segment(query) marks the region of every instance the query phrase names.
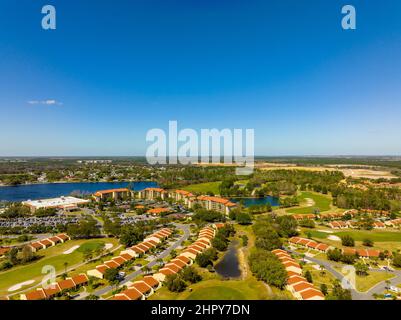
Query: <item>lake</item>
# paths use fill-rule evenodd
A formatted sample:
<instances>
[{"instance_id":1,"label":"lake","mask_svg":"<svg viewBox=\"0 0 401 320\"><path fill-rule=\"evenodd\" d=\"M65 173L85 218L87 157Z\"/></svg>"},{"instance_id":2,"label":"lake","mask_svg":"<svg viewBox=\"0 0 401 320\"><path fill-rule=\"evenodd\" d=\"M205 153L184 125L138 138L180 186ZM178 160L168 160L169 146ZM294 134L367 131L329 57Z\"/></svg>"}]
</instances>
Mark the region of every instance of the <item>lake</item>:
<instances>
[{"instance_id":1,"label":"lake","mask_svg":"<svg viewBox=\"0 0 401 320\"><path fill-rule=\"evenodd\" d=\"M67 196L73 192L79 191L81 193L89 193L91 194L97 191L102 190L120 188L124 188L128 186L130 182L84 182L80 183L58 183L36 184L29 185L7 186L0 186L0 201L14 201L14 202L58 197L63 196ZM142 182L131 182L131 183L131 188L136 191L151 187L157 187L157 182L144 181Z\"/></svg>"},{"instance_id":2,"label":"lake","mask_svg":"<svg viewBox=\"0 0 401 320\"><path fill-rule=\"evenodd\" d=\"M241 271L239 267L239 261L237 251L237 244L239 244L235 241L232 241L229 246L227 251L223 257L223 259L214 267L217 273L222 276L226 278L237 278L241 276Z\"/></svg>"},{"instance_id":3,"label":"lake","mask_svg":"<svg viewBox=\"0 0 401 320\"><path fill-rule=\"evenodd\" d=\"M248 207L252 205L264 205L269 204L272 206L279 206L279 198L270 196L265 196L267 197L255 198L231 198L230 201L239 203L237 202L243 201L245 207Z\"/></svg>"}]
</instances>

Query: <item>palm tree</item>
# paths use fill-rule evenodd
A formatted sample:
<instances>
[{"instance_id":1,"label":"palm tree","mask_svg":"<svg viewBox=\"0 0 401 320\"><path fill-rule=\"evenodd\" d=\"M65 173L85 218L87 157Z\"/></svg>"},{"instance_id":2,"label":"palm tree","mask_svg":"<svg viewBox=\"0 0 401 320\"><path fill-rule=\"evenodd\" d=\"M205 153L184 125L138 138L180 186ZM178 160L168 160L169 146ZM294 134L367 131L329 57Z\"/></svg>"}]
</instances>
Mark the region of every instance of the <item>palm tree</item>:
<instances>
[{"instance_id":1,"label":"palm tree","mask_svg":"<svg viewBox=\"0 0 401 320\"><path fill-rule=\"evenodd\" d=\"M67 273L67 270L68 262L64 262L63 266L64 264L64 272Z\"/></svg>"},{"instance_id":2,"label":"palm tree","mask_svg":"<svg viewBox=\"0 0 401 320\"><path fill-rule=\"evenodd\" d=\"M165 263L164 262L163 259L159 258L155 261L161 266Z\"/></svg>"},{"instance_id":3,"label":"palm tree","mask_svg":"<svg viewBox=\"0 0 401 320\"><path fill-rule=\"evenodd\" d=\"M148 266L144 266L142 269L145 274L145 275L150 273L151 270Z\"/></svg>"}]
</instances>

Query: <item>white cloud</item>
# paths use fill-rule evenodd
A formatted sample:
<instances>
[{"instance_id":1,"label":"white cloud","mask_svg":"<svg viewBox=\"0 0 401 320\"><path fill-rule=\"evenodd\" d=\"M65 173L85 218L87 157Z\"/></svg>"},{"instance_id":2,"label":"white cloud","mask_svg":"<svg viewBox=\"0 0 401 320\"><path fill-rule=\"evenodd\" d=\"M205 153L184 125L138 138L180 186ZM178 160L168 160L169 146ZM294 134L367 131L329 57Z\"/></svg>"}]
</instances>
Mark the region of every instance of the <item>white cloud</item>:
<instances>
[{"instance_id":1,"label":"white cloud","mask_svg":"<svg viewBox=\"0 0 401 320\"><path fill-rule=\"evenodd\" d=\"M47 99L45 100L31 100L27 101L28 104L33 105L62 105L63 103L58 101L54 99Z\"/></svg>"}]
</instances>

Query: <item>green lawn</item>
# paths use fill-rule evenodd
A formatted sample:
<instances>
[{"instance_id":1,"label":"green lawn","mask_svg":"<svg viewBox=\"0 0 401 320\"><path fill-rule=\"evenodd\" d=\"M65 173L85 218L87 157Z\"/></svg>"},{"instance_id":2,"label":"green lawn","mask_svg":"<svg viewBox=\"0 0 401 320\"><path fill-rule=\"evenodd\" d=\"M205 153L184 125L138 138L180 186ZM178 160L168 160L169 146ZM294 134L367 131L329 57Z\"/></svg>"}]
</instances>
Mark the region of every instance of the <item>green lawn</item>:
<instances>
[{"instance_id":1,"label":"green lawn","mask_svg":"<svg viewBox=\"0 0 401 320\"><path fill-rule=\"evenodd\" d=\"M100 245L100 243L113 243L114 247L117 243L117 240L113 238L105 238L107 239L85 240L72 240L60 245L55 246L45 250L39 251L38 254L42 258L37 261L29 264L16 267L8 271L2 272L0 274L0 296L2 295L9 294L8 288L16 284L30 280L36 280L31 286L36 284L41 281L45 274L42 274L42 268L47 265L53 266L56 270L56 272L63 272L64 268L64 263L67 262L69 267L83 262L83 253L78 249L69 254L63 254L63 252L77 245L88 247L95 247Z\"/></svg>"},{"instance_id":2,"label":"green lawn","mask_svg":"<svg viewBox=\"0 0 401 320\"><path fill-rule=\"evenodd\" d=\"M153 300L253 300L261 300L268 299L267 289L262 282L253 279L241 280L228 280L226 281L213 279L211 280L206 280L190 286L192 288L192 292L187 289L184 292L176 294L168 291L167 287L163 287L149 299Z\"/></svg>"},{"instance_id":3,"label":"green lawn","mask_svg":"<svg viewBox=\"0 0 401 320\"><path fill-rule=\"evenodd\" d=\"M303 230L303 234L306 236L309 233L312 238L316 238L323 239L327 238L330 234L323 232L311 229L306 229L308 230Z\"/></svg>"},{"instance_id":4,"label":"green lawn","mask_svg":"<svg viewBox=\"0 0 401 320\"><path fill-rule=\"evenodd\" d=\"M321 212L329 211L331 209L330 204L331 206L332 199L330 196L312 192L302 192L298 197L301 207L289 209L285 210L289 213L294 214L309 214L314 213L314 210L318 208ZM307 206L306 198L307 199L312 199L315 203L311 206Z\"/></svg>"},{"instance_id":5,"label":"green lawn","mask_svg":"<svg viewBox=\"0 0 401 320\"><path fill-rule=\"evenodd\" d=\"M183 189L194 193L205 194L209 192L213 192L215 195L219 194L219 187L221 183L222 182L218 181L216 182L211 182L196 184L190 185L183 188Z\"/></svg>"},{"instance_id":6,"label":"green lawn","mask_svg":"<svg viewBox=\"0 0 401 320\"><path fill-rule=\"evenodd\" d=\"M369 274L366 276L356 276L356 287L358 291L362 292L366 292L377 284L388 279L395 277L395 275L390 273L382 272L369 271Z\"/></svg>"},{"instance_id":7,"label":"green lawn","mask_svg":"<svg viewBox=\"0 0 401 320\"><path fill-rule=\"evenodd\" d=\"M350 231L344 231L336 232L333 234L340 237L346 235L347 235L351 236L354 240L359 241L363 241L363 240L368 238L375 242L401 242L401 232L390 232L375 230L368 231L362 230L354 230Z\"/></svg>"}]
</instances>

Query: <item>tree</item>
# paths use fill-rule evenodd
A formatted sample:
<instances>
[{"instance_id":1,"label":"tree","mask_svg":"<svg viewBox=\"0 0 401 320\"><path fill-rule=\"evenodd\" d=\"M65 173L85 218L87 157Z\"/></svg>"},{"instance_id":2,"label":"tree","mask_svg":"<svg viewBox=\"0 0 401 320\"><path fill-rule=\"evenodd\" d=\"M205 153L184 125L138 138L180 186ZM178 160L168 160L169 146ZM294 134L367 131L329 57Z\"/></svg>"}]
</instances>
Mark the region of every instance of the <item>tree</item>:
<instances>
[{"instance_id":1,"label":"tree","mask_svg":"<svg viewBox=\"0 0 401 320\"><path fill-rule=\"evenodd\" d=\"M170 275L166 276L165 280L165 284L169 291L174 292L180 292L184 291L186 287L186 283L185 282L181 277L181 276L177 274L172 274L174 275Z\"/></svg>"},{"instance_id":2,"label":"tree","mask_svg":"<svg viewBox=\"0 0 401 320\"><path fill-rule=\"evenodd\" d=\"M242 244L244 247L248 245L248 236L246 235L242 235L241 238L242 240Z\"/></svg>"},{"instance_id":3,"label":"tree","mask_svg":"<svg viewBox=\"0 0 401 320\"><path fill-rule=\"evenodd\" d=\"M331 294L327 295L326 298L328 300L352 300L352 298L351 291L348 289L343 289L338 281L338 280L334 282L333 287Z\"/></svg>"},{"instance_id":4,"label":"tree","mask_svg":"<svg viewBox=\"0 0 401 320\"><path fill-rule=\"evenodd\" d=\"M21 259L22 263L27 263L35 259L35 257L34 253L31 248L32 247L26 246L25 245L22 249L21 254Z\"/></svg>"},{"instance_id":5,"label":"tree","mask_svg":"<svg viewBox=\"0 0 401 320\"><path fill-rule=\"evenodd\" d=\"M67 273L68 262L67 261L63 263L64 267L64 272Z\"/></svg>"},{"instance_id":6,"label":"tree","mask_svg":"<svg viewBox=\"0 0 401 320\"><path fill-rule=\"evenodd\" d=\"M196 283L202 280L202 278L200 274L196 271L194 267L190 266L185 268L181 271L182 280L192 283Z\"/></svg>"},{"instance_id":7,"label":"tree","mask_svg":"<svg viewBox=\"0 0 401 320\"><path fill-rule=\"evenodd\" d=\"M368 239L364 239L363 241L363 245L368 247L372 247L374 246L374 242L370 239L366 238Z\"/></svg>"},{"instance_id":8,"label":"tree","mask_svg":"<svg viewBox=\"0 0 401 320\"><path fill-rule=\"evenodd\" d=\"M304 275L306 279L309 283L313 283L313 280L311 272L308 270L304 273Z\"/></svg>"},{"instance_id":9,"label":"tree","mask_svg":"<svg viewBox=\"0 0 401 320\"><path fill-rule=\"evenodd\" d=\"M118 278L118 270L114 268L107 268L104 274L104 278L109 281L110 284L114 284L114 283Z\"/></svg>"},{"instance_id":10,"label":"tree","mask_svg":"<svg viewBox=\"0 0 401 320\"><path fill-rule=\"evenodd\" d=\"M287 215L283 216L277 217L276 221L278 224L278 230L277 230L280 236L285 237L290 237L295 236L298 234L297 227L298 227L297 222L293 217L289 215Z\"/></svg>"},{"instance_id":11,"label":"tree","mask_svg":"<svg viewBox=\"0 0 401 320\"><path fill-rule=\"evenodd\" d=\"M87 300L98 300L99 298L99 296L92 294L91 294L87 296L86 299Z\"/></svg>"},{"instance_id":12,"label":"tree","mask_svg":"<svg viewBox=\"0 0 401 320\"><path fill-rule=\"evenodd\" d=\"M341 237L342 245L344 246L353 247L355 244L355 242L353 238L352 237L348 235L345 235Z\"/></svg>"},{"instance_id":13,"label":"tree","mask_svg":"<svg viewBox=\"0 0 401 320\"><path fill-rule=\"evenodd\" d=\"M120 243L128 247L132 246L143 240L144 236L144 231L142 227L138 226L129 225L125 225L121 228Z\"/></svg>"},{"instance_id":14,"label":"tree","mask_svg":"<svg viewBox=\"0 0 401 320\"><path fill-rule=\"evenodd\" d=\"M238 212L236 216L236 221L241 225L245 225L250 224L252 223L252 219L250 214L243 212Z\"/></svg>"},{"instance_id":15,"label":"tree","mask_svg":"<svg viewBox=\"0 0 401 320\"><path fill-rule=\"evenodd\" d=\"M328 293L328 289L326 284L324 283L323 282L320 286L320 289L322 293L326 296Z\"/></svg>"},{"instance_id":16,"label":"tree","mask_svg":"<svg viewBox=\"0 0 401 320\"><path fill-rule=\"evenodd\" d=\"M259 280L262 280L281 289L285 287L287 280L287 273L284 267L280 261L275 255L268 251L262 249L258 249L250 254L249 259L250 269Z\"/></svg>"},{"instance_id":17,"label":"tree","mask_svg":"<svg viewBox=\"0 0 401 320\"><path fill-rule=\"evenodd\" d=\"M14 247L7 253L7 257L11 264L16 265L19 263L18 254L18 249Z\"/></svg>"},{"instance_id":18,"label":"tree","mask_svg":"<svg viewBox=\"0 0 401 320\"><path fill-rule=\"evenodd\" d=\"M356 274L362 276L367 275L369 268L366 264L361 261L357 261L354 265L356 273Z\"/></svg>"},{"instance_id":19,"label":"tree","mask_svg":"<svg viewBox=\"0 0 401 320\"><path fill-rule=\"evenodd\" d=\"M208 265L212 264L212 262L210 258L210 256L205 253L198 254L195 260L198 265L203 268L208 266Z\"/></svg>"},{"instance_id":20,"label":"tree","mask_svg":"<svg viewBox=\"0 0 401 320\"><path fill-rule=\"evenodd\" d=\"M393 258L393 265L396 267L401 267L401 254L395 254Z\"/></svg>"},{"instance_id":21,"label":"tree","mask_svg":"<svg viewBox=\"0 0 401 320\"><path fill-rule=\"evenodd\" d=\"M335 249L331 249L327 251L327 256L328 260L336 261L337 262L341 260L342 256L342 254L340 250L336 248Z\"/></svg>"}]
</instances>

